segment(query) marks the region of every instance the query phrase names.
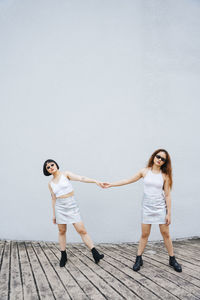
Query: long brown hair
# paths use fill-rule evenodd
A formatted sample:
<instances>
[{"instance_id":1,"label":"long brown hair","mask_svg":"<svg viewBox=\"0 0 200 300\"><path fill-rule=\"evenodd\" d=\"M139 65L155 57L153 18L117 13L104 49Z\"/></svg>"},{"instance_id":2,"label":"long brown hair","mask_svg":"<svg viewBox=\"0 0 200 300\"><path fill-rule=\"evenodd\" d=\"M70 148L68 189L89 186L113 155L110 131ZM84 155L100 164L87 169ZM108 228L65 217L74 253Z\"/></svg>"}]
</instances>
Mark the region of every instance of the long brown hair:
<instances>
[{"instance_id":1,"label":"long brown hair","mask_svg":"<svg viewBox=\"0 0 200 300\"><path fill-rule=\"evenodd\" d=\"M164 149L159 149L155 151L154 152L149 159L147 166L148 167L152 167L154 163L154 157L155 157L157 153L162 152L164 152L166 155L166 162L161 166L161 170L164 174L168 175L169 179L170 190L171 189L172 189L173 182L172 177L172 170L171 159L169 153Z\"/></svg>"}]
</instances>

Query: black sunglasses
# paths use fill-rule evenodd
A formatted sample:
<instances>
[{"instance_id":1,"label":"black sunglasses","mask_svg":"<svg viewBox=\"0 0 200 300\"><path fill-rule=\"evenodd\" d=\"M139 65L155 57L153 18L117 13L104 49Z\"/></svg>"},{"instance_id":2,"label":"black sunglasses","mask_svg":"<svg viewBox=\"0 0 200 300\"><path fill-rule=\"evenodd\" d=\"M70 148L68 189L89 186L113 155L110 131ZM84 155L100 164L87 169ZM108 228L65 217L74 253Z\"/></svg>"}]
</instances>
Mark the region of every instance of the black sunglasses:
<instances>
[{"instance_id":1,"label":"black sunglasses","mask_svg":"<svg viewBox=\"0 0 200 300\"><path fill-rule=\"evenodd\" d=\"M54 166L54 163L51 164L51 165L47 167L47 169L51 169L49 168Z\"/></svg>"},{"instance_id":2,"label":"black sunglasses","mask_svg":"<svg viewBox=\"0 0 200 300\"><path fill-rule=\"evenodd\" d=\"M160 156L160 155L157 154L156 157L157 159L161 159L162 162L166 162L166 159L165 158Z\"/></svg>"}]
</instances>

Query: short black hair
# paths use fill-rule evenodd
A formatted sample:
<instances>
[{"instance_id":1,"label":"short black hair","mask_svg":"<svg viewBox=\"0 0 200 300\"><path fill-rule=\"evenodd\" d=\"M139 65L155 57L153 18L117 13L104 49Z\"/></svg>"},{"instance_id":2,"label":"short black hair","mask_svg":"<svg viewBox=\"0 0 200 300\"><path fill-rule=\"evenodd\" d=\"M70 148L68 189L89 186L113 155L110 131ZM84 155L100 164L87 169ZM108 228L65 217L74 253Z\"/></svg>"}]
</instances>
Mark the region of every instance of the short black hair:
<instances>
[{"instance_id":1,"label":"short black hair","mask_svg":"<svg viewBox=\"0 0 200 300\"><path fill-rule=\"evenodd\" d=\"M50 176L51 174L47 171L46 167L47 163L51 163L51 162L55 163L58 169L59 169L59 167L57 163L57 162L52 159L49 159L45 161L43 167L43 172L45 176Z\"/></svg>"}]
</instances>

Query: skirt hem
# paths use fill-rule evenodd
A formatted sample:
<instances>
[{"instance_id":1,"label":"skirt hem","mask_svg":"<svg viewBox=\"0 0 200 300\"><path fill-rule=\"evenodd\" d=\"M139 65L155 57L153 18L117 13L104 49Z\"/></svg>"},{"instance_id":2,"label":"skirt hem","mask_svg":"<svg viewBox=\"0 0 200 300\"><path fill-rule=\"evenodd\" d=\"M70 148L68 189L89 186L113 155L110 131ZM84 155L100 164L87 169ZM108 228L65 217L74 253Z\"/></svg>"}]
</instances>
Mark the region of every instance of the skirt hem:
<instances>
[{"instance_id":1,"label":"skirt hem","mask_svg":"<svg viewBox=\"0 0 200 300\"><path fill-rule=\"evenodd\" d=\"M142 224L148 224L155 225L166 224L166 222L142 222Z\"/></svg>"},{"instance_id":2,"label":"skirt hem","mask_svg":"<svg viewBox=\"0 0 200 300\"><path fill-rule=\"evenodd\" d=\"M67 224L65 225L70 224L77 223L82 221L81 218L80 220L70 221L63 223L56 223L56 224L60 225L64 225Z\"/></svg>"}]
</instances>

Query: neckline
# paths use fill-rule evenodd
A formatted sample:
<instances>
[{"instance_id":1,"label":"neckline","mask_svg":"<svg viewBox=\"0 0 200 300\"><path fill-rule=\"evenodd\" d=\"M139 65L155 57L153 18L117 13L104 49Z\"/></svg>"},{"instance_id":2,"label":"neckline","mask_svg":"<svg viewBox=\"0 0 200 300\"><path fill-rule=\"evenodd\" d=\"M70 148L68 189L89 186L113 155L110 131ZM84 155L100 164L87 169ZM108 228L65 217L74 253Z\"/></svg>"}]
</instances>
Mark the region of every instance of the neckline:
<instances>
[{"instance_id":1,"label":"neckline","mask_svg":"<svg viewBox=\"0 0 200 300\"><path fill-rule=\"evenodd\" d=\"M52 181L53 184L57 185L60 181L61 178L63 174L61 174L59 179L57 183L55 183Z\"/></svg>"},{"instance_id":2,"label":"neckline","mask_svg":"<svg viewBox=\"0 0 200 300\"><path fill-rule=\"evenodd\" d=\"M158 173L151 172L153 171L150 169L151 173L155 175L158 175L162 173L161 171Z\"/></svg>"}]
</instances>

